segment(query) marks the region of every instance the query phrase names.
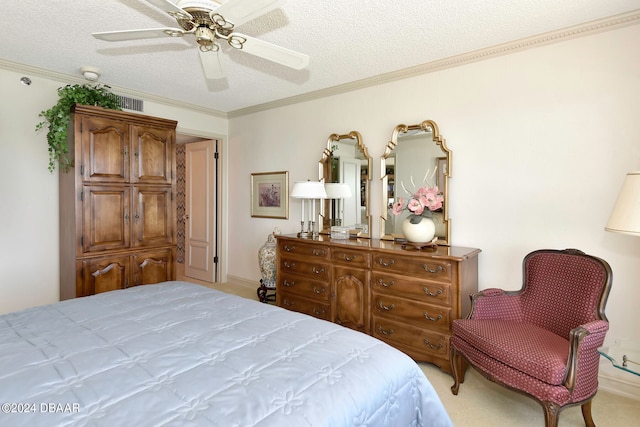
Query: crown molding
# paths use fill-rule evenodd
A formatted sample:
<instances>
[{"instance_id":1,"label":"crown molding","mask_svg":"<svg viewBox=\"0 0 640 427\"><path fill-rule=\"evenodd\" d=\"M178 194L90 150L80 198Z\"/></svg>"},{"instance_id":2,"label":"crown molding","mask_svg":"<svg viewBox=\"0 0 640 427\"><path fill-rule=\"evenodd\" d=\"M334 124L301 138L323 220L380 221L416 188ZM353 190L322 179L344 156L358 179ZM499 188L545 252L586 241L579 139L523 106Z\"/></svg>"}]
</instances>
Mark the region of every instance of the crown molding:
<instances>
[{"instance_id":1,"label":"crown molding","mask_svg":"<svg viewBox=\"0 0 640 427\"><path fill-rule=\"evenodd\" d=\"M139 98L160 104L199 112L224 119L233 118L268 110L336 95L446 69L460 66L538 47L636 24L640 21L640 8L633 11L569 27L466 53L404 69L328 88L228 112L224 112L114 85L109 85L114 93ZM7 70L31 74L69 84L85 84L86 79L0 59L0 67Z\"/></svg>"},{"instance_id":2,"label":"crown molding","mask_svg":"<svg viewBox=\"0 0 640 427\"><path fill-rule=\"evenodd\" d=\"M227 113L193 104L183 102L152 94L114 85L107 83L95 82L101 84L108 85L113 93L141 99L172 107L176 107L198 112L216 117L227 118ZM53 80L61 82L65 84L83 84L88 83L86 79L41 68L31 66L6 60L0 58L0 68L10 71L19 72Z\"/></svg>"},{"instance_id":3,"label":"crown molding","mask_svg":"<svg viewBox=\"0 0 640 427\"><path fill-rule=\"evenodd\" d=\"M429 73L489 59L537 47L556 43L636 24L640 21L640 8L630 12L577 25L489 47L404 69L340 85L270 102L232 111L226 114L229 118L233 118L267 110L340 94Z\"/></svg>"}]
</instances>

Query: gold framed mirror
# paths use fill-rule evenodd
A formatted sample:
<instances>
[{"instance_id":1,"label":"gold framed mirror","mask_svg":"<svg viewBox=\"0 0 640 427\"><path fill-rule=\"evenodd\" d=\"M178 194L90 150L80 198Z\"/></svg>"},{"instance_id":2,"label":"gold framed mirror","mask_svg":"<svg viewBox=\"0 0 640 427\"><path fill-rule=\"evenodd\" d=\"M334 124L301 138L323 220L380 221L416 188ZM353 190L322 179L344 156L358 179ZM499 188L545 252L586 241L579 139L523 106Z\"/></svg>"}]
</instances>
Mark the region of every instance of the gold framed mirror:
<instances>
[{"instance_id":1,"label":"gold framed mirror","mask_svg":"<svg viewBox=\"0 0 640 427\"><path fill-rule=\"evenodd\" d=\"M369 238L371 234L370 193L370 184L372 168L372 160L359 132L353 130L347 134L331 134L328 139L326 147L323 151L319 166L319 179L326 184L333 183L342 183L349 187L350 196L333 199L325 199L321 201L320 214L320 234L331 234L331 226L340 226L348 228L350 236Z\"/></svg>"},{"instance_id":2,"label":"gold framed mirror","mask_svg":"<svg viewBox=\"0 0 640 427\"><path fill-rule=\"evenodd\" d=\"M436 226L436 243L440 245L449 245L451 241L451 222L449 218L448 203L450 197L448 181L451 176L452 153L446 146L445 141L440 134L437 124L431 120L425 120L419 124L411 125L400 124L396 126L381 158L382 206L380 226L380 235L383 240L404 240L400 223L410 214L405 211L398 215L393 214L393 205L402 197L404 201L410 198L420 186L437 186L444 199L441 209L433 212L433 219Z\"/></svg>"}]
</instances>

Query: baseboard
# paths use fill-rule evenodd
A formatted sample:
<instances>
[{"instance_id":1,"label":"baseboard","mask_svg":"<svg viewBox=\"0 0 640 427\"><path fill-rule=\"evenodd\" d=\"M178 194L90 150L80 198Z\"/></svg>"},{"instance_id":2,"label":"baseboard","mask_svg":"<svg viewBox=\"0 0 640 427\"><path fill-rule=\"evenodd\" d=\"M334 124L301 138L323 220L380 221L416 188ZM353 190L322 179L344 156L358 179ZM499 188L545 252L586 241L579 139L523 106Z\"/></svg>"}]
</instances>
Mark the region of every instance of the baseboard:
<instances>
[{"instance_id":1,"label":"baseboard","mask_svg":"<svg viewBox=\"0 0 640 427\"><path fill-rule=\"evenodd\" d=\"M640 401L640 377L614 368L608 364L604 365L601 364L598 377L599 383L599 390L605 391L609 393L618 395L635 400Z\"/></svg>"},{"instance_id":2,"label":"baseboard","mask_svg":"<svg viewBox=\"0 0 640 427\"><path fill-rule=\"evenodd\" d=\"M229 275L227 275L227 283L232 283L236 285L248 288L253 290L257 289L260 285L259 281L251 280L235 276Z\"/></svg>"}]
</instances>

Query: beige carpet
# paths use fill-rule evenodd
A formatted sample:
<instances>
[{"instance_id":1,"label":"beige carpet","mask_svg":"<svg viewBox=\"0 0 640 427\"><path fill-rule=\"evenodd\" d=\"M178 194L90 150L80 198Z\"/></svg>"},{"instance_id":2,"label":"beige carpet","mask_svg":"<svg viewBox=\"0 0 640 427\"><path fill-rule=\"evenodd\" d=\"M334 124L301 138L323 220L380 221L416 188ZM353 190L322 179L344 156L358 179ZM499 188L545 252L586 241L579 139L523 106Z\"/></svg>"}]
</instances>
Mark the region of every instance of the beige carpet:
<instances>
[{"instance_id":1,"label":"beige carpet","mask_svg":"<svg viewBox=\"0 0 640 427\"><path fill-rule=\"evenodd\" d=\"M525 396L505 389L485 379L472 368L467 371L464 384L460 385L459 394L455 397L449 389L453 383L451 376L442 372L435 366L419 362L421 368L436 390L456 427L544 427L544 419L542 407L535 401ZM640 425L640 402L603 391L599 391L593 401L592 413L595 424L599 427L628 427ZM207 286L244 297L257 300L256 290L243 284L226 283L222 284L207 284L200 282ZM559 427L584 427L580 406L565 408L559 416ZM198 282L187 278L180 278L187 281Z\"/></svg>"}]
</instances>

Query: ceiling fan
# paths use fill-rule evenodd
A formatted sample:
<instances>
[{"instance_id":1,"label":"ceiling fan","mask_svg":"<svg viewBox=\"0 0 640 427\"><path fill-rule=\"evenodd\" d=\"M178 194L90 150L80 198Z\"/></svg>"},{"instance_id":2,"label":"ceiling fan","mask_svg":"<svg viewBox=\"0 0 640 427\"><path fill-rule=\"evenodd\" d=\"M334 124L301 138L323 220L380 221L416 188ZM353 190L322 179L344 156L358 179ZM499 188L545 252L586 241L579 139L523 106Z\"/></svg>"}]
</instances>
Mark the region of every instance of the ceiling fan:
<instances>
[{"instance_id":1,"label":"ceiling fan","mask_svg":"<svg viewBox=\"0 0 640 427\"><path fill-rule=\"evenodd\" d=\"M175 19L181 28L158 28L92 33L95 38L111 42L142 39L170 37L181 37L187 34L194 34L198 46L200 59L206 79L217 79L225 77L219 58L220 41L225 41L232 47L242 51L294 69L304 69L308 64L310 56L236 32L235 28L280 6L285 0L199 0L179 0L175 2L168 0L145 0L149 3L163 10Z\"/></svg>"}]
</instances>

